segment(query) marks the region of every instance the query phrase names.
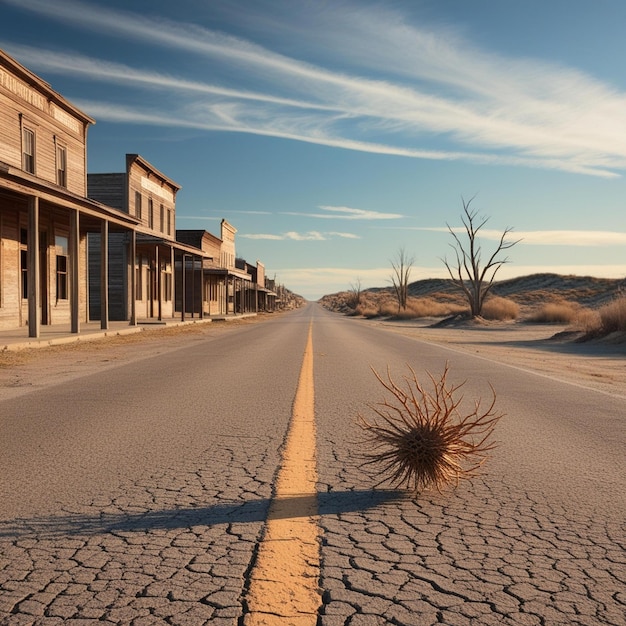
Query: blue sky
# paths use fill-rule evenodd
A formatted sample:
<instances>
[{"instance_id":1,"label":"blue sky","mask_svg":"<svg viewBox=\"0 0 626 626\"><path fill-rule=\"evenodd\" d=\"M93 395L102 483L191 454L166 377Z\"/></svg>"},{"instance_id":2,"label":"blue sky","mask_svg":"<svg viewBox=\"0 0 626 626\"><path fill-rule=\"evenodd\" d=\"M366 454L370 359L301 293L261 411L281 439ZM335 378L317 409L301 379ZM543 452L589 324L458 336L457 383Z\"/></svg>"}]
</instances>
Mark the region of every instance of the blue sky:
<instances>
[{"instance_id":1,"label":"blue sky","mask_svg":"<svg viewBox=\"0 0 626 626\"><path fill-rule=\"evenodd\" d=\"M360 282L363 287L390 285L392 262L401 248L414 258L411 280L447 275L441 257L453 255L448 227L461 227L462 199L474 198L472 206L488 219L481 242L486 258L506 227L520 243L509 250L500 278L543 272L625 278L626 274L626 38L626 3L621 0L472 0L353 0L164 0L138 1L0 0L0 46L98 122L89 130L89 172L123 172L126 153L138 153L183 187L177 198L177 228L200 228L218 234L222 217L237 227L237 254L252 262L262 260L270 276L311 300Z\"/></svg>"}]
</instances>

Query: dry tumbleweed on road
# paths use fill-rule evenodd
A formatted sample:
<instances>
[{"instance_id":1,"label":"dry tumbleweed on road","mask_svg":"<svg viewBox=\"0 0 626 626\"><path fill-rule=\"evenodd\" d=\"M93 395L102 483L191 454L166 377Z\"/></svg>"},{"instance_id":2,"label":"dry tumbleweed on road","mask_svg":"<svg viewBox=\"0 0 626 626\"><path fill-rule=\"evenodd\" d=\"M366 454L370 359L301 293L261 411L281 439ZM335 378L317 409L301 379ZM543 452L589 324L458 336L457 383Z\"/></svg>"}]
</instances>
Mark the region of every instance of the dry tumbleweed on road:
<instances>
[{"instance_id":1,"label":"dry tumbleweed on road","mask_svg":"<svg viewBox=\"0 0 626 626\"><path fill-rule=\"evenodd\" d=\"M460 480L474 476L496 444L490 437L501 415L495 411L496 393L491 385L492 396L490 404L483 410L479 399L470 413L463 414L459 408L464 397L458 393L462 385L447 384L448 368L447 364L439 379L428 373L433 391L428 391L419 381L415 371L409 365L410 375L404 376L404 387L395 383L389 370L385 379L373 369L374 375L391 397L381 402L367 405L376 415L371 421L359 414L359 422L367 434L366 444L370 446L366 464L382 465L382 473L385 477L377 486L388 480L399 486L406 486L416 494L431 485L438 489L451 485L457 486Z\"/></svg>"}]
</instances>

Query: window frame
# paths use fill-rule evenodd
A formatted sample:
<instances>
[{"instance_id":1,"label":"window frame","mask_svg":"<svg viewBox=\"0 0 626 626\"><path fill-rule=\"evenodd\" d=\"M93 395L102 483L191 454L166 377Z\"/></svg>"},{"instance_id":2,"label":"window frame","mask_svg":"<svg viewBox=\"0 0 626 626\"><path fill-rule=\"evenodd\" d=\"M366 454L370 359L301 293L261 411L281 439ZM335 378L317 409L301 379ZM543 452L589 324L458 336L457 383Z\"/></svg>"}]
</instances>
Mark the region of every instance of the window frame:
<instances>
[{"instance_id":1,"label":"window frame","mask_svg":"<svg viewBox=\"0 0 626 626\"><path fill-rule=\"evenodd\" d=\"M151 229L155 228L154 227L154 209L153 202L152 198L148 198L148 227Z\"/></svg>"},{"instance_id":2,"label":"window frame","mask_svg":"<svg viewBox=\"0 0 626 626\"><path fill-rule=\"evenodd\" d=\"M67 168L67 146L57 143L56 148L56 176L58 185L67 188L68 173Z\"/></svg>"},{"instance_id":3,"label":"window frame","mask_svg":"<svg viewBox=\"0 0 626 626\"><path fill-rule=\"evenodd\" d=\"M142 201L143 197L140 191L135 191L135 217L139 220L143 219L142 218Z\"/></svg>"},{"instance_id":4,"label":"window frame","mask_svg":"<svg viewBox=\"0 0 626 626\"><path fill-rule=\"evenodd\" d=\"M67 301L69 297L69 239L66 235L55 235L55 270L56 302L63 301Z\"/></svg>"},{"instance_id":5,"label":"window frame","mask_svg":"<svg viewBox=\"0 0 626 626\"><path fill-rule=\"evenodd\" d=\"M22 169L26 172L34 175L36 172L36 133L32 128L26 125L23 125L21 131ZM28 148L30 148L31 152L27 152ZM30 139L27 141L27 137Z\"/></svg>"}]
</instances>

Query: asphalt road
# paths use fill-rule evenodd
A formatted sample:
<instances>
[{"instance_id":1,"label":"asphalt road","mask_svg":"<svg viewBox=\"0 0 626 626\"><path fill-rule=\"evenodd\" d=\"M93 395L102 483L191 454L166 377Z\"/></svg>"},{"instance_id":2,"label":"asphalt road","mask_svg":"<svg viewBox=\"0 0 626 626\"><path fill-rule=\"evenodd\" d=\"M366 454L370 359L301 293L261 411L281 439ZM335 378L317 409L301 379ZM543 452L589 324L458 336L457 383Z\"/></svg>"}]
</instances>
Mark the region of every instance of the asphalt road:
<instances>
[{"instance_id":1,"label":"asphalt road","mask_svg":"<svg viewBox=\"0 0 626 626\"><path fill-rule=\"evenodd\" d=\"M308 331L312 324L320 537L320 625L427 624L626 624L626 400L403 337L313 306L142 360L0 401L0 624L162 624L242 624L248 584L263 533L288 428ZM441 372L448 361L452 382L463 382L467 402L489 395L489 383L497 391L497 408L506 414L495 431L499 444L480 477L450 493L424 492L416 500L393 488L372 488L381 479L374 468L362 466L362 434L354 419L384 395L370 368L402 376L410 363L419 374Z\"/></svg>"}]
</instances>

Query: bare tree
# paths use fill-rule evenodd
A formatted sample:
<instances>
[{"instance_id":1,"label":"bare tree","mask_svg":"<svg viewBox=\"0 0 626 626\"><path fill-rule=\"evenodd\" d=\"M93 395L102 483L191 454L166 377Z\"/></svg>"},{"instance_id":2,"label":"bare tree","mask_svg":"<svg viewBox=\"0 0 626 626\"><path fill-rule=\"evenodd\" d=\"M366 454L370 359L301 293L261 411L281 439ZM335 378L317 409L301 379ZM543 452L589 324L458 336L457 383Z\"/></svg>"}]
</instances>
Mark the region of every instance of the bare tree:
<instances>
[{"instance_id":1,"label":"bare tree","mask_svg":"<svg viewBox=\"0 0 626 626\"><path fill-rule=\"evenodd\" d=\"M485 264L481 265L481 247L478 241L479 232L487 222L489 218L479 217L476 211L470 207L473 197L468 202L462 199L463 207L462 220L467 238L467 243L463 243L455 231L447 224L448 229L455 241L451 246L455 252L456 264L452 267L446 258L442 259L455 285L462 290L469 304L472 317L480 316L486 296L492 288L496 274L502 265L508 262L508 258L497 258L501 253L517 244L520 240L511 241L506 238L513 228L506 228L500 237L498 245Z\"/></svg>"},{"instance_id":2,"label":"bare tree","mask_svg":"<svg viewBox=\"0 0 626 626\"><path fill-rule=\"evenodd\" d=\"M396 296L398 304L398 312L406 309L407 304L409 279L414 261L414 257L409 257L405 249L402 247L398 249L395 259L391 260L393 271L391 278L392 283Z\"/></svg>"},{"instance_id":3,"label":"bare tree","mask_svg":"<svg viewBox=\"0 0 626 626\"><path fill-rule=\"evenodd\" d=\"M360 305L361 301L362 289L362 285L361 280L358 276L355 283L350 283L350 288L348 292L348 296L347 303L350 308L355 309Z\"/></svg>"}]
</instances>

